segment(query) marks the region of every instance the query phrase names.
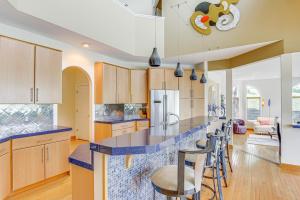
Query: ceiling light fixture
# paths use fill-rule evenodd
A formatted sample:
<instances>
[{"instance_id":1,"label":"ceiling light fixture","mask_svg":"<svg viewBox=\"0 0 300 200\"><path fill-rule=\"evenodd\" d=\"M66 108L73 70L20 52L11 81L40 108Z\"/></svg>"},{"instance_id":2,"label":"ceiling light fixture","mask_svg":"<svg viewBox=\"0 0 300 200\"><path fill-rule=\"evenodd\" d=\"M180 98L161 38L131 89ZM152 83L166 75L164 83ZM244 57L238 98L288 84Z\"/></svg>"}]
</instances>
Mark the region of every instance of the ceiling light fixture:
<instances>
[{"instance_id":1,"label":"ceiling light fixture","mask_svg":"<svg viewBox=\"0 0 300 200\"><path fill-rule=\"evenodd\" d=\"M205 73L203 73L201 79L200 78L200 83L204 84L207 83L207 80L205 76Z\"/></svg>"},{"instance_id":2,"label":"ceiling light fixture","mask_svg":"<svg viewBox=\"0 0 300 200\"><path fill-rule=\"evenodd\" d=\"M192 72L190 76L190 80L194 81L198 79L197 75L195 71L195 67L194 69L193 67Z\"/></svg>"},{"instance_id":3,"label":"ceiling light fixture","mask_svg":"<svg viewBox=\"0 0 300 200\"><path fill-rule=\"evenodd\" d=\"M183 73L184 73L180 63L180 48L179 50L180 44L180 24L178 24L177 29L178 27L177 34L178 32L177 36L178 34L177 39L177 49L178 53L177 51L178 54L177 65L176 69L174 73L175 77L183 77ZM180 23L180 19L179 18L180 18L179 13L180 4L177 5L178 10L177 14L178 14L178 23Z\"/></svg>"},{"instance_id":4,"label":"ceiling light fixture","mask_svg":"<svg viewBox=\"0 0 300 200\"><path fill-rule=\"evenodd\" d=\"M84 43L83 42L82 47L87 48L89 48L89 44L88 43Z\"/></svg>"},{"instance_id":5,"label":"ceiling light fixture","mask_svg":"<svg viewBox=\"0 0 300 200\"><path fill-rule=\"evenodd\" d=\"M161 60L157 50L156 43L156 36L157 38L156 34L157 30L156 32L156 23L157 25L156 20L157 16L156 13L156 9L155 12L155 48L154 46L153 51L149 59L149 65L152 67L159 67L161 64Z\"/></svg>"}]
</instances>

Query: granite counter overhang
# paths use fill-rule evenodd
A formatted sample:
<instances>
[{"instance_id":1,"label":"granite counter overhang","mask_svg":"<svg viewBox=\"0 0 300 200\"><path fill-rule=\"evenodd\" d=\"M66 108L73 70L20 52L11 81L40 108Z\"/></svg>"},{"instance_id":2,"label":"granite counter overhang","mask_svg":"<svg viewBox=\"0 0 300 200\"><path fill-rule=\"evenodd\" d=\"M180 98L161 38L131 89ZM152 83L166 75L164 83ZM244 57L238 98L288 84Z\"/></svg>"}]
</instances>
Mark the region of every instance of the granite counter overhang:
<instances>
[{"instance_id":1,"label":"granite counter overhang","mask_svg":"<svg viewBox=\"0 0 300 200\"><path fill-rule=\"evenodd\" d=\"M300 124L293 124L292 126L293 128L297 128L300 129Z\"/></svg>"},{"instance_id":2,"label":"granite counter overhang","mask_svg":"<svg viewBox=\"0 0 300 200\"><path fill-rule=\"evenodd\" d=\"M90 143L90 149L93 151L110 155L123 155L144 154L148 154L157 152L169 146L176 144L183 139L193 133L202 129L206 128L209 123L209 119L206 117L198 117L180 121L178 124L165 126L151 127L145 130L129 134L127 134L106 139L100 142L94 142Z\"/></svg>"},{"instance_id":3,"label":"granite counter overhang","mask_svg":"<svg viewBox=\"0 0 300 200\"><path fill-rule=\"evenodd\" d=\"M22 131L17 131L11 130L13 131L8 131L0 132L0 143L3 143L10 140L21 138L36 136L40 135L51 134L70 131L72 130L72 128L60 126L47 126L43 127L38 127L33 129Z\"/></svg>"}]
</instances>

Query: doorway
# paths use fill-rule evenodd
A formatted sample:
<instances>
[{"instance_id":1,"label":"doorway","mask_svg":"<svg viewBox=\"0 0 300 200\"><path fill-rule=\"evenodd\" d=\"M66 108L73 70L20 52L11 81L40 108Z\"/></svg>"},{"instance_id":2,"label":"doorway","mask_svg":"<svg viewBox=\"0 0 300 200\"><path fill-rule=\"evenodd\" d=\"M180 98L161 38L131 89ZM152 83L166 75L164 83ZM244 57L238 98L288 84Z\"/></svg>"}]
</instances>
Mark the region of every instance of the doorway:
<instances>
[{"instance_id":1,"label":"doorway","mask_svg":"<svg viewBox=\"0 0 300 200\"><path fill-rule=\"evenodd\" d=\"M63 85L62 94L63 98L62 103L58 105L58 124L60 125L72 127L73 131L72 134L72 138L89 141L91 140L91 130L92 126L91 115L91 81L89 75L82 69L78 67L67 67L63 72L62 79Z\"/></svg>"}]
</instances>

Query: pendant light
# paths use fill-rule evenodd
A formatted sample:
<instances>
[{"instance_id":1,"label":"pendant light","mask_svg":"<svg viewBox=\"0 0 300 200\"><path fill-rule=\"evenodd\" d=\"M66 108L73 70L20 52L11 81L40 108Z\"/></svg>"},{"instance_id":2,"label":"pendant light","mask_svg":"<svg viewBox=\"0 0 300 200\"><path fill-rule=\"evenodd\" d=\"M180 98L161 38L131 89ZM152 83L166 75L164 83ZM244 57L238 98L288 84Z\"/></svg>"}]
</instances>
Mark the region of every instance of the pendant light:
<instances>
[{"instance_id":1,"label":"pendant light","mask_svg":"<svg viewBox=\"0 0 300 200\"><path fill-rule=\"evenodd\" d=\"M200 83L204 84L207 83L207 80L204 73L203 72L201 79L200 78Z\"/></svg>"},{"instance_id":2,"label":"pendant light","mask_svg":"<svg viewBox=\"0 0 300 200\"><path fill-rule=\"evenodd\" d=\"M190 76L190 80L195 81L198 79L197 75L195 71L195 67L194 69L193 67L192 72Z\"/></svg>"},{"instance_id":3,"label":"pendant light","mask_svg":"<svg viewBox=\"0 0 300 200\"><path fill-rule=\"evenodd\" d=\"M155 48L154 46L153 51L149 59L149 65L152 67L159 67L161 64L161 60L157 50L156 43L156 20L157 16L156 13L156 9L155 11Z\"/></svg>"},{"instance_id":4,"label":"pendant light","mask_svg":"<svg viewBox=\"0 0 300 200\"><path fill-rule=\"evenodd\" d=\"M179 45L180 47L179 43L180 39L180 31L179 33L180 27L179 29L180 24L176 27L178 27L177 34L178 32L177 45L178 57L176 70L175 71L174 73L175 77L183 77L183 68L181 67L180 58ZM178 17L178 22L180 22L179 15L179 10L180 4L178 4L178 13L177 11Z\"/></svg>"}]
</instances>

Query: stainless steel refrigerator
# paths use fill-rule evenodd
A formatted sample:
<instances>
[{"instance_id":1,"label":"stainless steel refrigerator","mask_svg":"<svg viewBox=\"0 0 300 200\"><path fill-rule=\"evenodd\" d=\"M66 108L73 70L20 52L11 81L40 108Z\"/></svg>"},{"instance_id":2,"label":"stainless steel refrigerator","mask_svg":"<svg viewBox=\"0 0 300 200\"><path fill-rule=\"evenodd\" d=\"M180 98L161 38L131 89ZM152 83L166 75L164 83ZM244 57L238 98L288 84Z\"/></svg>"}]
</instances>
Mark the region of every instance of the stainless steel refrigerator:
<instances>
[{"instance_id":1,"label":"stainless steel refrigerator","mask_svg":"<svg viewBox=\"0 0 300 200\"><path fill-rule=\"evenodd\" d=\"M172 124L176 124L179 120L179 91L177 90L151 90L151 111L151 126L168 125Z\"/></svg>"}]
</instances>

